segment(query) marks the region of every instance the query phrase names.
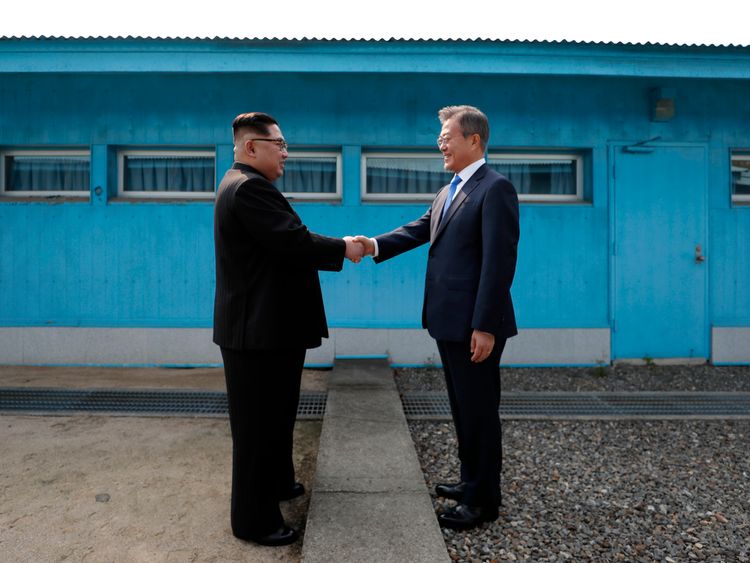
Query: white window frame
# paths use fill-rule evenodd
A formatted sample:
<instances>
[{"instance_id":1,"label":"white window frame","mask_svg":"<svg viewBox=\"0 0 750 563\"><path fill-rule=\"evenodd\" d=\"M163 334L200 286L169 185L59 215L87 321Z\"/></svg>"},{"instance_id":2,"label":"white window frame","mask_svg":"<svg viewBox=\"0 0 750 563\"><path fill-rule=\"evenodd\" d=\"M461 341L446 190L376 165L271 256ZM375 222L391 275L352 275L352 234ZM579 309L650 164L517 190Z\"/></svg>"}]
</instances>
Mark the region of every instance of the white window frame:
<instances>
[{"instance_id":1,"label":"white window frame","mask_svg":"<svg viewBox=\"0 0 750 563\"><path fill-rule=\"evenodd\" d=\"M288 153L288 159L323 158L335 158L336 162L336 178L335 183L336 185L334 193L313 192L281 192L286 198L294 201L301 200L322 200L329 201L342 199L342 157L340 152L334 151L303 151L293 150Z\"/></svg>"},{"instance_id":2,"label":"white window frame","mask_svg":"<svg viewBox=\"0 0 750 563\"><path fill-rule=\"evenodd\" d=\"M750 194L734 194L734 186L731 173L735 157L740 157L750 159L750 149L732 149L730 152L730 189L732 201L733 204L750 205Z\"/></svg>"},{"instance_id":3,"label":"white window frame","mask_svg":"<svg viewBox=\"0 0 750 563\"><path fill-rule=\"evenodd\" d=\"M579 203L584 200L583 167L583 155L572 153L536 153L514 152L489 152L487 160L499 159L516 160L536 160L568 162L572 161L575 163L576 185L576 194L518 194L519 201L524 202L541 202L558 203L562 202Z\"/></svg>"},{"instance_id":4,"label":"white window frame","mask_svg":"<svg viewBox=\"0 0 750 563\"><path fill-rule=\"evenodd\" d=\"M38 156L44 157L48 156L53 157L68 157L73 156L78 157L83 156L89 158L89 179L91 176L91 154L89 150L73 149L47 149L43 150L31 149L0 150L0 194L7 197L35 197L42 198L55 196L70 197L90 197L90 189L74 191L55 190L43 191L30 191L26 190L20 191L6 191L5 180L6 176L5 163L6 157L23 156L35 157Z\"/></svg>"},{"instance_id":5,"label":"white window frame","mask_svg":"<svg viewBox=\"0 0 750 563\"><path fill-rule=\"evenodd\" d=\"M133 199L214 199L216 190L216 151L212 150L168 149L155 149L122 149L117 152L117 173L118 177L117 188L117 198ZM214 170L213 189L209 192L159 191L125 191L124 186L124 162L126 157L142 157L145 156L157 158L162 157L168 158L177 157L203 157L214 158Z\"/></svg>"},{"instance_id":6,"label":"white window frame","mask_svg":"<svg viewBox=\"0 0 750 563\"><path fill-rule=\"evenodd\" d=\"M361 160L361 197L362 201L382 201L409 202L431 202L435 197L440 188L445 184L435 186L435 191L430 193L420 194L399 193L395 194L380 194L368 193L367 188L367 158L391 158L408 160L419 159L438 159L442 161L442 156L433 152L382 152L368 151L362 153ZM446 171L446 183L450 181L450 172Z\"/></svg>"}]
</instances>

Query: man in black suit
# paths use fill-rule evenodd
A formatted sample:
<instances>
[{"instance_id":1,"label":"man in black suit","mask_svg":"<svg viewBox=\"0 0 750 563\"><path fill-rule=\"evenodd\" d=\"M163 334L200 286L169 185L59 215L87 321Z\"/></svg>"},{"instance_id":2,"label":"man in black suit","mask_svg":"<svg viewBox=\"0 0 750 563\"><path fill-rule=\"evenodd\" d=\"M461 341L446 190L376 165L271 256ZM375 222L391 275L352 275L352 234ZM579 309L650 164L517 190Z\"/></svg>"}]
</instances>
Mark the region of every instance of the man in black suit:
<instances>
[{"instance_id":1,"label":"man in black suit","mask_svg":"<svg viewBox=\"0 0 750 563\"><path fill-rule=\"evenodd\" d=\"M320 346L322 337L329 336L317 270L341 271L345 256L353 261L361 259L363 248L349 237L339 239L322 236L309 231L284 197L271 183L283 174L288 149L278 124L271 116L260 112L237 115L233 123L235 163L221 181L215 202L214 223L216 267L216 284L213 340L220 346L224 364L233 447L231 522L234 536L266 545L286 545L297 540L297 532L285 524L278 503L305 494L303 485L295 481L292 454L293 431L299 398L301 375L306 349Z\"/></svg>"},{"instance_id":2,"label":"man in black suit","mask_svg":"<svg viewBox=\"0 0 750 563\"><path fill-rule=\"evenodd\" d=\"M436 339L443 366L457 436L461 473L459 482L436 486L437 495L459 501L457 505L438 516L442 526L466 529L497 518L500 501L501 430L498 412L500 397L499 363L507 338L518 334L510 291L515 271L519 236L519 211L516 191L508 180L487 166L484 157L489 137L489 121L479 109L469 106L450 106L439 111L442 129L437 143L444 157L444 168L455 173L452 183L439 191L429 210L417 220L373 239L356 237L378 263L429 242L422 321L432 337Z\"/></svg>"}]
</instances>

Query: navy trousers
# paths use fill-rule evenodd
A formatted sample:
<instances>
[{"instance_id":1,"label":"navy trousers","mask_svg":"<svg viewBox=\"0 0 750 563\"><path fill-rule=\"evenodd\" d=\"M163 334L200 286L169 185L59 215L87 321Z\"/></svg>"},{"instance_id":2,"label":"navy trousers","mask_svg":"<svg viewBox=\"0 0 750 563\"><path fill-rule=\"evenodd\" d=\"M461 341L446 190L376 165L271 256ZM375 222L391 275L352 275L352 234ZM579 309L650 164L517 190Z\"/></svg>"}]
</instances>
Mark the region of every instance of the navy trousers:
<instances>
[{"instance_id":1,"label":"navy trousers","mask_svg":"<svg viewBox=\"0 0 750 563\"><path fill-rule=\"evenodd\" d=\"M460 479L467 484L462 503L472 506L493 509L500 505L500 477L502 458L502 433L498 410L500 402L500 380L499 363L507 339L497 339L493 351L485 361L478 363L471 363L470 342L436 341L442 361L451 409L458 442L458 452L461 468Z\"/></svg>"}]
</instances>

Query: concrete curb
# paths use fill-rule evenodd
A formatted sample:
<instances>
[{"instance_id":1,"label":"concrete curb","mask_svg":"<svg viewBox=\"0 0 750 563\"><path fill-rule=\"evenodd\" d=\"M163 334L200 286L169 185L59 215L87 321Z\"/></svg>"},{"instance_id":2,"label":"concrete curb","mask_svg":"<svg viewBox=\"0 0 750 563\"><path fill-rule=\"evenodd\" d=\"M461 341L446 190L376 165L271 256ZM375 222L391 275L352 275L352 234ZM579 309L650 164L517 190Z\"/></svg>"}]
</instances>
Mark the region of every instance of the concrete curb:
<instances>
[{"instance_id":1,"label":"concrete curb","mask_svg":"<svg viewBox=\"0 0 750 563\"><path fill-rule=\"evenodd\" d=\"M304 563L333 562L419 562L432 563L449 560L444 542L424 480L391 371L386 361L345 360L337 362L330 376L328 396L304 541L302 559Z\"/></svg>"}]
</instances>

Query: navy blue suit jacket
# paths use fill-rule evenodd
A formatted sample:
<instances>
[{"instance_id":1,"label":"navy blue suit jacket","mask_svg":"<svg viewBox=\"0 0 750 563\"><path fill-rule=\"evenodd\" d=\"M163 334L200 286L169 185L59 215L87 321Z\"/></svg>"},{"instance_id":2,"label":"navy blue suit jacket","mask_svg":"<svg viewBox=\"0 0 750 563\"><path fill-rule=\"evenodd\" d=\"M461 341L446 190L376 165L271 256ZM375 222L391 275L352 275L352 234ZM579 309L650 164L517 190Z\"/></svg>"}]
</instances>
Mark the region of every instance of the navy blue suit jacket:
<instances>
[{"instance_id":1,"label":"navy blue suit jacket","mask_svg":"<svg viewBox=\"0 0 750 563\"><path fill-rule=\"evenodd\" d=\"M448 185L439 191L430 208L422 217L389 233L375 237L378 243L379 252L375 262L383 261L429 242L430 246L426 274L422 322L434 339L450 341L469 341L474 329L494 334L498 338L508 338L518 333L510 290L515 273L519 235L519 211L516 191L510 182L485 164L478 169L457 194L444 219L440 221L443 206L448 193Z\"/></svg>"}]
</instances>

